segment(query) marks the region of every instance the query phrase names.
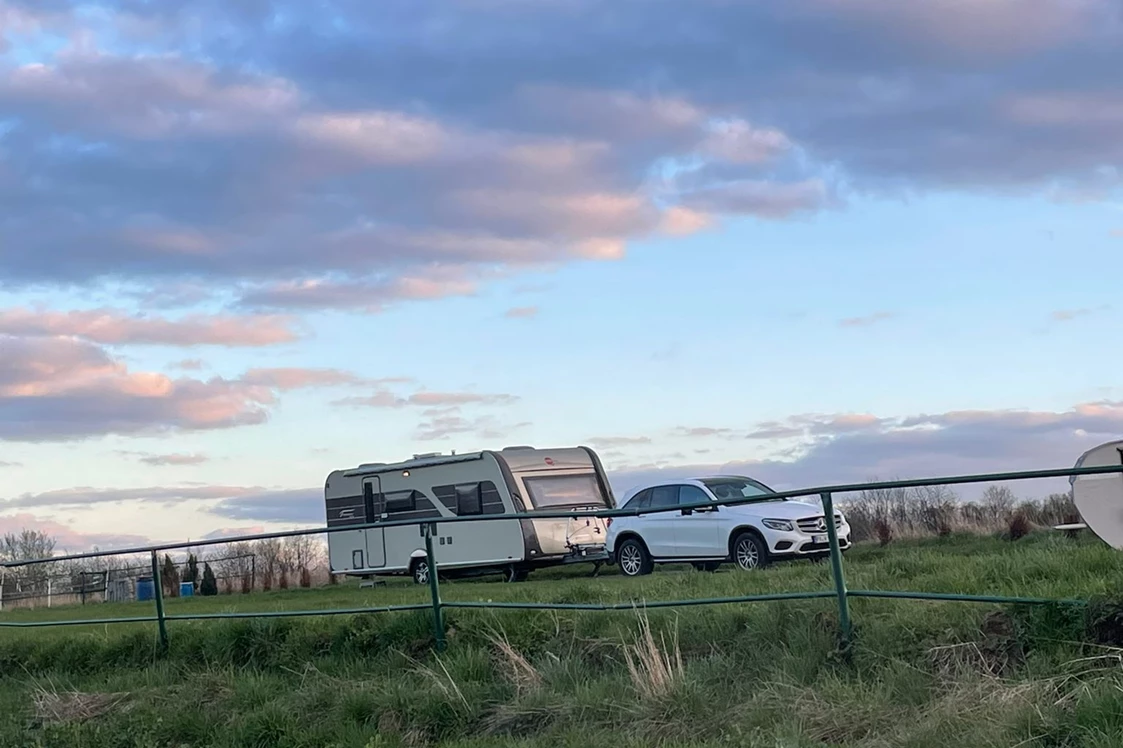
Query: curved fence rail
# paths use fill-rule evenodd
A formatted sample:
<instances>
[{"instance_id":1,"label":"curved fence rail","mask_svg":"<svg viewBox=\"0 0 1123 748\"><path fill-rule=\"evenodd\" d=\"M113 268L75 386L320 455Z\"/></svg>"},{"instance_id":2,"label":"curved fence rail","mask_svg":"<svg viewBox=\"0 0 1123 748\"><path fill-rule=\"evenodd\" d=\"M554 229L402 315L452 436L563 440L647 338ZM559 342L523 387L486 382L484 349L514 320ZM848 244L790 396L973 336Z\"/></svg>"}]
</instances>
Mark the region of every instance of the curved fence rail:
<instances>
[{"instance_id":1,"label":"curved fence rail","mask_svg":"<svg viewBox=\"0 0 1123 748\"><path fill-rule=\"evenodd\" d=\"M431 610L436 648L442 652L447 645L443 612L447 609L612 611L636 609L635 602L607 603L498 602L442 601L440 594L439 563L432 542L437 525L468 521L527 519L564 519L574 516L572 511L544 511L530 513L427 519L421 522L394 520L335 528L325 527L128 548L0 563L0 570L118 555L150 554L154 593L154 615L118 618L83 619L22 622L0 620L0 628L28 628L94 625L156 623L160 648L168 647L167 621L189 621L351 615ZM165 614L158 552L243 541L263 540L410 525L420 527L432 571L429 575L430 603L330 609L176 614ZM834 598L837 602L840 645L848 648L852 632L849 598L874 598L1033 605L1052 604L1084 604L1083 600L900 591L849 590L846 585L842 555L834 522L826 522L833 590L779 593L727 597L643 602L643 608L665 608L777 601ZM1001 482L1092 475L1123 474L1123 465L983 474L827 486L771 493L744 499L714 502L721 506L739 506L786 498L819 496L826 517L834 516L834 495L873 490ZM712 505L705 502L671 507L650 508L642 511L617 509L581 512L582 516L610 518L685 511Z\"/></svg>"}]
</instances>

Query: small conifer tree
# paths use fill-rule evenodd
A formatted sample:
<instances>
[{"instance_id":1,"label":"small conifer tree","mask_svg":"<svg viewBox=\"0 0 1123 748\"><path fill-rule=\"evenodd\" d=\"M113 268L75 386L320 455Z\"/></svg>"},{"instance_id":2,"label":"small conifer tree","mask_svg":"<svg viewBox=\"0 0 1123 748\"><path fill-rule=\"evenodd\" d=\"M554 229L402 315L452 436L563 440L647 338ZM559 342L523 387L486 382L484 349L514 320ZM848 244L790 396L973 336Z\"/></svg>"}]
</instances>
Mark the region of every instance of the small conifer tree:
<instances>
[{"instance_id":1,"label":"small conifer tree","mask_svg":"<svg viewBox=\"0 0 1123 748\"><path fill-rule=\"evenodd\" d=\"M201 596L216 596L218 592L217 580L213 571L208 563L204 563L202 578L199 591Z\"/></svg>"}]
</instances>

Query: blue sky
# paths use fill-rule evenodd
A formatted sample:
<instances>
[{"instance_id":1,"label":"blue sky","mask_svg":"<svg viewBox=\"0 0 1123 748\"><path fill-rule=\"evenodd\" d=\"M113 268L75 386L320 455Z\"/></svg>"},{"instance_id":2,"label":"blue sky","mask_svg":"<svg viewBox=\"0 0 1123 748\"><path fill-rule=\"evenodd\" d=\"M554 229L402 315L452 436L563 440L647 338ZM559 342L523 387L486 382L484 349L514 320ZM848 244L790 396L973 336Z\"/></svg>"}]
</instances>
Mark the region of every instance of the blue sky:
<instances>
[{"instance_id":1,"label":"blue sky","mask_svg":"<svg viewBox=\"0 0 1123 748\"><path fill-rule=\"evenodd\" d=\"M337 0L323 17L285 23L303 12L295 3L37 4L0 0L0 253L0 530L42 526L72 547L317 522L321 480L335 467L435 450L591 443L602 453L621 491L643 476L737 469L784 487L891 477L1062 466L1123 430L1117 263L1123 232L1117 168L1123 156L1122 88L1103 72L1104 55L1121 56L1119 10L1108 2L951 4L974 16L971 34L943 19L949 2L934 0L903 10L883 0L806 0L789 6L623 2L612 11L580 0L534 7L501 1L370 5ZM650 45L628 43L628 20L650 25ZM759 36L756 48L728 32L739 25ZM782 29L791 43L773 48L767 29Z\"/></svg>"}]
</instances>

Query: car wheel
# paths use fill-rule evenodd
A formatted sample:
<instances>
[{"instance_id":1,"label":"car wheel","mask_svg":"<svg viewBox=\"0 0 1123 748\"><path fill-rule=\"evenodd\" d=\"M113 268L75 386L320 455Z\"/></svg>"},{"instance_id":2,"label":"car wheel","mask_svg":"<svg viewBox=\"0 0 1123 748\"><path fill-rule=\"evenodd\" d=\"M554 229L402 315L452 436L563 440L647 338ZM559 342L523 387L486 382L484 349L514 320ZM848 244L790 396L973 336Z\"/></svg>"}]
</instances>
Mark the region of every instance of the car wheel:
<instances>
[{"instance_id":1,"label":"car wheel","mask_svg":"<svg viewBox=\"0 0 1123 748\"><path fill-rule=\"evenodd\" d=\"M430 568L427 558L419 558L414 562L413 567L412 574L414 582L418 584L428 584L429 580Z\"/></svg>"},{"instance_id":2,"label":"car wheel","mask_svg":"<svg viewBox=\"0 0 1123 748\"><path fill-rule=\"evenodd\" d=\"M753 532L743 532L734 539L732 551L732 560L743 570L753 570L762 568L768 564L768 552L762 540Z\"/></svg>"},{"instance_id":3,"label":"car wheel","mask_svg":"<svg viewBox=\"0 0 1123 748\"><path fill-rule=\"evenodd\" d=\"M653 568L653 562L650 555L642 542L635 538L628 538L620 546L617 551L617 563L624 575L631 577L649 574Z\"/></svg>"}]
</instances>

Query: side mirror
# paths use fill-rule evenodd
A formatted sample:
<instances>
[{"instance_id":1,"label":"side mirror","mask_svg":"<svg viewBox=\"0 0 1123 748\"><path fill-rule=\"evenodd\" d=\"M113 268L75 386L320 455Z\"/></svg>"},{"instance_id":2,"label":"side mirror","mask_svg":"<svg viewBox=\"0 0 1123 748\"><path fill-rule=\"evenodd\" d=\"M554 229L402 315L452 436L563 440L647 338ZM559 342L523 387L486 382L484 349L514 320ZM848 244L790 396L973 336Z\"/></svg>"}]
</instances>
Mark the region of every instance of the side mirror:
<instances>
[{"instance_id":1,"label":"side mirror","mask_svg":"<svg viewBox=\"0 0 1123 748\"><path fill-rule=\"evenodd\" d=\"M685 508L681 510L681 515L684 516L688 516L692 515L694 510L693 510L689 508Z\"/></svg>"}]
</instances>

